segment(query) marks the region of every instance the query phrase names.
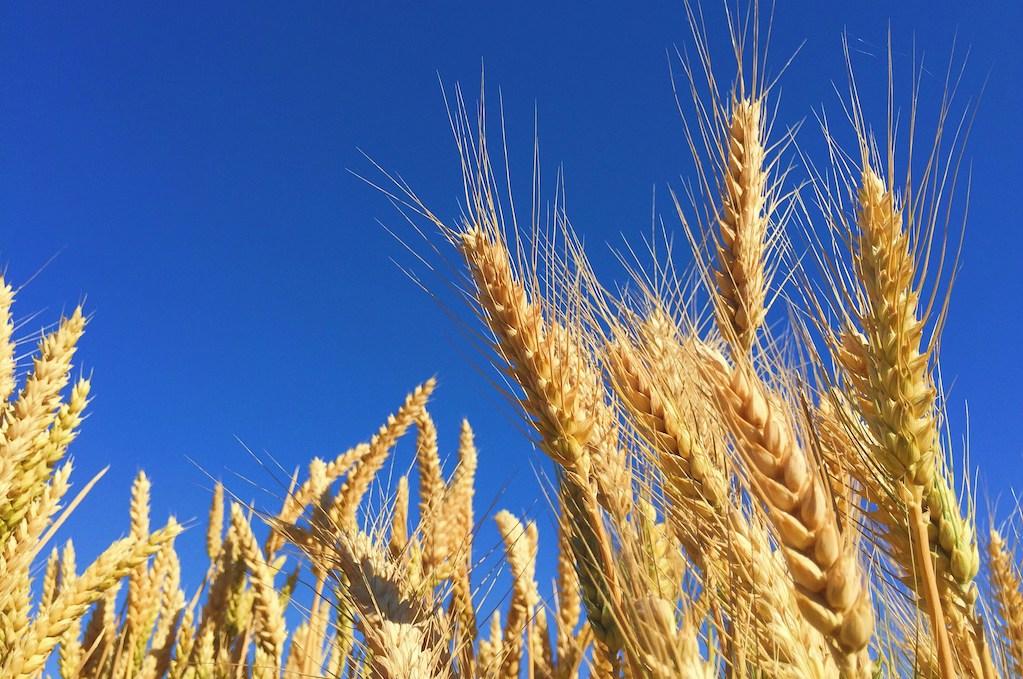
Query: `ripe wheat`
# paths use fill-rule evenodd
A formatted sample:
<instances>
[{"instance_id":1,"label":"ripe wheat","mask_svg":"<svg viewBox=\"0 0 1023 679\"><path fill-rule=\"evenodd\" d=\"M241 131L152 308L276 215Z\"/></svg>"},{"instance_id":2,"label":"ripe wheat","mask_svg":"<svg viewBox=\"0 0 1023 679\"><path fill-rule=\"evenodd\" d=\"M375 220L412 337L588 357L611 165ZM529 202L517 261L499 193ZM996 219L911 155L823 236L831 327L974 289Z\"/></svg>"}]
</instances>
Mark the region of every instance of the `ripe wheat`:
<instances>
[{"instance_id":1,"label":"ripe wheat","mask_svg":"<svg viewBox=\"0 0 1023 679\"><path fill-rule=\"evenodd\" d=\"M494 513L502 545L478 545L476 468L493 463L477 452L472 428L463 421L454 468L448 472L428 404L434 380L415 388L373 436L329 460L313 459L272 512L228 501L219 482L213 491L204 544L210 567L197 588L182 582L175 519L154 530L149 513L150 479L141 472L133 483L125 536L81 569L72 543L48 545L94 480L69 501L71 463L65 459L89 403L90 382L69 379L86 318L80 307L43 337L24 375L16 359L13 288L0 279L0 675L21 679L52 672L64 679L207 679L293 677L617 679L691 677L1012 677L1023 673L1023 590L1013 540L994 527L982 560L973 497L953 479L954 460L944 426L936 357L949 296L926 272L941 216L951 213L945 170L932 162L922 175L897 174L895 134L876 139L852 83L847 107L857 148L845 150L825 123L826 158L807 164L808 179L793 186L779 164L795 133L772 139L773 90L765 85L756 2L731 28L738 71L732 88L717 85L702 14L687 4L698 59L681 67L695 101L684 128L697 165L691 207L675 196L682 232L695 254L691 271L675 274L674 263L656 262L617 294L596 279L560 203L552 207L553 224L531 222L522 236L486 144L485 103L474 117L459 92L451 117L464 174L465 212L458 223L441 220L409 192L405 202L434 224L464 266L458 284L487 338L487 359L512 380L507 393L554 471L551 491L557 533L543 537L532 517ZM415 457L380 507L367 501L398 441L415 428ZM481 622L491 582L474 568L488 551L498 552L510 583L508 598ZM790 257L796 211L804 213L811 251L807 257ZM557 567L553 590L537 581L538 556L550 552ZM786 300L789 324L772 316L773 300ZM937 134L932 158L952 157Z\"/></svg>"}]
</instances>

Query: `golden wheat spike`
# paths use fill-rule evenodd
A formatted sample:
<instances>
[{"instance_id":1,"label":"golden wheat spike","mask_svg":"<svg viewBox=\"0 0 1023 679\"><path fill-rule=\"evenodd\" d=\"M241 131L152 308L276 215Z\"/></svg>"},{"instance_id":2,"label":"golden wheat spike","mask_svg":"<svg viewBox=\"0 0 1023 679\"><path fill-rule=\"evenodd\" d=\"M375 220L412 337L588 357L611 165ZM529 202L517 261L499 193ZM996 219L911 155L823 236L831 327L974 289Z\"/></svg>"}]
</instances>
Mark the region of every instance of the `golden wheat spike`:
<instances>
[{"instance_id":1,"label":"golden wheat spike","mask_svg":"<svg viewBox=\"0 0 1023 679\"><path fill-rule=\"evenodd\" d=\"M58 416L61 400L60 393L67 384L77 343L84 331L85 319L80 306L71 316L63 319L57 329L44 337L39 344L38 354L33 361L33 369L26 379L13 405L5 410L0 425L0 538L4 543L24 516L30 503L38 496L56 460L47 457L49 438L43 435Z\"/></svg>"},{"instance_id":2,"label":"golden wheat spike","mask_svg":"<svg viewBox=\"0 0 1023 679\"><path fill-rule=\"evenodd\" d=\"M990 576L994 598L994 609L998 617L997 623L1001 634L1000 642L1006 653L1006 659L1009 663L1008 669L1014 676L1023 676L1023 586L1021 582L1019 566L1005 540L997 530L992 527L988 549Z\"/></svg>"},{"instance_id":3,"label":"golden wheat spike","mask_svg":"<svg viewBox=\"0 0 1023 679\"><path fill-rule=\"evenodd\" d=\"M206 537L206 549L208 558L213 562L220 551L223 539L224 507L224 487L218 480L214 487L208 518Z\"/></svg>"},{"instance_id":4,"label":"golden wheat spike","mask_svg":"<svg viewBox=\"0 0 1023 679\"><path fill-rule=\"evenodd\" d=\"M444 482L438 447L436 425L425 410L416 416L417 435L416 448L416 457L419 474L419 492L420 532L423 543L423 559L425 572L431 573L439 567L446 557L447 545L444 534L445 515L441 508L448 488Z\"/></svg>"},{"instance_id":5,"label":"golden wheat spike","mask_svg":"<svg viewBox=\"0 0 1023 679\"><path fill-rule=\"evenodd\" d=\"M503 629L501 622L500 609L495 609L490 619L489 638L481 638L479 642L478 665L484 676L494 676L499 669L502 649Z\"/></svg>"},{"instance_id":6,"label":"golden wheat spike","mask_svg":"<svg viewBox=\"0 0 1023 679\"><path fill-rule=\"evenodd\" d=\"M409 545L408 520L409 502L409 492L408 475L403 475L399 480L392 507L391 520L391 527L388 545L391 556L396 559L400 558L407 552Z\"/></svg>"},{"instance_id":7,"label":"golden wheat spike","mask_svg":"<svg viewBox=\"0 0 1023 679\"><path fill-rule=\"evenodd\" d=\"M431 602L425 601L406 591L404 576L369 537L361 532L344 536L338 543L332 556L338 569L345 575L349 584L344 595L350 600L358 614L358 624L370 652L368 669L373 675L398 679L411 679L434 676L440 653L435 630L431 629Z\"/></svg>"},{"instance_id":8,"label":"golden wheat spike","mask_svg":"<svg viewBox=\"0 0 1023 679\"><path fill-rule=\"evenodd\" d=\"M444 522L443 534L450 567L451 596L449 611L457 625L458 638L454 641L459 667L471 672L476 664L475 649L478 627L471 579L473 564L473 538L475 534L473 500L475 493L475 477L478 461L473 432L467 420L463 420L459 440L458 461L444 498L442 514L448 519Z\"/></svg>"},{"instance_id":9,"label":"golden wheat spike","mask_svg":"<svg viewBox=\"0 0 1023 679\"><path fill-rule=\"evenodd\" d=\"M443 503L443 514L446 518L442 532L446 553L457 559L463 570L470 568L472 560L471 554L472 540L475 532L473 502L475 491L475 477L478 461L473 432L468 422L463 419L459 439L458 462L449 482Z\"/></svg>"},{"instance_id":10,"label":"golden wheat spike","mask_svg":"<svg viewBox=\"0 0 1023 679\"><path fill-rule=\"evenodd\" d=\"M165 527L152 534L143 543L127 538L117 542L109 548L75 580L67 584L53 602L41 611L28 632L15 641L0 667L4 676L15 678L31 676L44 665L49 654L69 627L87 611L89 607L117 582L156 552L162 544L181 532L181 527L172 520Z\"/></svg>"},{"instance_id":11,"label":"golden wheat spike","mask_svg":"<svg viewBox=\"0 0 1023 679\"><path fill-rule=\"evenodd\" d=\"M0 274L0 412L5 416L10 405L9 400L14 391L16 385L15 374L15 345L13 337L15 326L11 309L14 297L13 288Z\"/></svg>"},{"instance_id":12,"label":"golden wheat spike","mask_svg":"<svg viewBox=\"0 0 1023 679\"><path fill-rule=\"evenodd\" d=\"M610 346L609 356L614 388L629 409L630 418L640 435L648 444L661 475L664 492L669 503L678 535L699 568L706 569L705 559L713 552L721 550L731 509L727 476L703 447L700 437L688 425L691 419L679 417L676 402L659 383L660 374L666 366L662 356L645 356L652 364L648 368L636 349L621 343ZM649 354L651 346L640 347Z\"/></svg>"},{"instance_id":13,"label":"golden wheat spike","mask_svg":"<svg viewBox=\"0 0 1023 679\"><path fill-rule=\"evenodd\" d=\"M80 640L82 627L80 618L72 622L60 640L60 645L58 657L58 667L61 677L72 677L77 675L82 662L82 646ZM73 544L69 539L62 552L60 562L60 574L59 578L61 583L70 583L77 577L76 566L76 558Z\"/></svg>"},{"instance_id":14,"label":"golden wheat spike","mask_svg":"<svg viewBox=\"0 0 1023 679\"><path fill-rule=\"evenodd\" d=\"M134 659L129 657L134 654L134 646L144 634L148 635L148 631L144 627L150 612L153 595L148 561L139 564L128 576L125 622L121 632L127 638L120 654L129 658L124 662L130 662L134 671ZM133 483L130 510L130 537L137 542L148 540L150 524L150 501L151 483L143 471L139 471Z\"/></svg>"},{"instance_id":15,"label":"golden wheat spike","mask_svg":"<svg viewBox=\"0 0 1023 679\"><path fill-rule=\"evenodd\" d=\"M332 525L341 530L355 525L356 511L373 478L382 466L394 444L414 422L419 413L424 409L425 405L436 385L436 381L432 377L414 390L406 399L395 415L390 416L387 421L372 438L364 455L359 459L359 463L349 474L329 513Z\"/></svg>"},{"instance_id":16,"label":"golden wheat spike","mask_svg":"<svg viewBox=\"0 0 1023 679\"><path fill-rule=\"evenodd\" d=\"M706 351L707 369L718 390L721 406L730 419L736 444L752 475L753 486L767 506L797 589L800 610L812 624L829 638L845 671L856 676L870 676L871 666L865 650L873 632L873 614L869 589L859 563L859 555L850 549L856 544L844 537L834 513L829 491L812 468L813 460L800 448L787 413L772 402L760 381L743 366L732 369L718 356Z\"/></svg>"},{"instance_id":17,"label":"golden wheat spike","mask_svg":"<svg viewBox=\"0 0 1023 679\"><path fill-rule=\"evenodd\" d=\"M502 658L498 675L502 679L513 679L519 677L522 669L523 647L523 636L533 618L535 608L539 601L534 579L536 550L536 526L532 523L525 525L510 512L500 511L495 518L504 543L506 557L513 579L512 595L504 628L502 648Z\"/></svg>"},{"instance_id":18,"label":"golden wheat spike","mask_svg":"<svg viewBox=\"0 0 1023 679\"><path fill-rule=\"evenodd\" d=\"M193 605L187 605L183 612L173 648L173 652L167 673L168 679L184 679L190 671L194 672L194 667L191 663L195 641L194 609Z\"/></svg>"},{"instance_id":19,"label":"golden wheat spike","mask_svg":"<svg viewBox=\"0 0 1023 679\"><path fill-rule=\"evenodd\" d=\"M150 646L144 660L141 675L143 679L157 679L165 676L169 670L178 635L185 633L181 626L183 613L186 606L185 596L180 586L180 562L173 542L169 541L161 549L154 561L154 570L160 582L160 599L157 609L157 624L152 636Z\"/></svg>"},{"instance_id":20,"label":"golden wheat spike","mask_svg":"<svg viewBox=\"0 0 1023 679\"><path fill-rule=\"evenodd\" d=\"M718 293L717 315L722 334L742 355L749 352L766 314L768 233L770 224L769 178L766 154L766 120L763 100L757 97L732 100L726 138L727 156L723 180L722 203L718 218L719 232L717 252L719 266L715 273Z\"/></svg>"},{"instance_id":21,"label":"golden wheat spike","mask_svg":"<svg viewBox=\"0 0 1023 679\"><path fill-rule=\"evenodd\" d=\"M238 537L239 551L250 573L250 581L255 592L254 609L255 633L257 650L253 670L254 674L260 677L279 677L284 645L287 635L280 599L274 585L275 573L267 563L252 531L250 524L241 507L232 503L230 522Z\"/></svg>"}]
</instances>

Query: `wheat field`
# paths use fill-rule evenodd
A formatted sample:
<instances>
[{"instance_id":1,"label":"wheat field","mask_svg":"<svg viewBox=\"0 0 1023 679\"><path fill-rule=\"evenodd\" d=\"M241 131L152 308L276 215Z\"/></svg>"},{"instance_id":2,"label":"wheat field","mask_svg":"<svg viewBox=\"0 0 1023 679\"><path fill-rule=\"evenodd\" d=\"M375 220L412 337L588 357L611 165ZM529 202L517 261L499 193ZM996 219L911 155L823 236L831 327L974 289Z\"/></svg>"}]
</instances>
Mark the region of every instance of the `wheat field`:
<instances>
[{"instance_id":1,"label":"wheat field","mask_svg":"<svg viewBox=\"0 0 1023 679\"><path fill-rule=\"evenodd\" d=\"M699 12L687 5L693 52L677 64L686 87L677 92L696 173L673 194L673 235L692 253L691 267L678 269L651 244L626 255L630 281L599 281L561 201L544 210L536 195L527 220L517 220L505 167L488 142L487 102L469 105L458 89L447 103L463 174L463 215L453 220L436 216L403 181L379 185L410 218L428 224L426 237L451 266L450 283L473 313L460 316L481 357L504 377L494 386L521 415L523 455L534 445L556 470L544 483L556 532L542 535L537 522L501 509L475 493L476 472L492 462L478 453L470 422L462 422L457 452L447 465L428 406L435 380L417 385L369 438L331 459L314 459L293 478L278 508L251 507L218 482L205 528L208 569L201 583L182 583L177 520L155 527L150 518L151 480L141 471L132 485L128 535L83 565L62 525L100 477L72 493L69 451L89 409L90 380L73 380L76 347L88 323L80 307L43 335L30 359L20 356L12 283L0 280L0 560L0 676L99 679L326 677L422 678L1023 677L1023 588L1014 532L978 513L972 478L947 428L938 354L955 271L964 188L962 163L972 112L957 105L954 64L938 111L909 111L908 132L899 131L894 111L918 94L889 88L888 110L866 110L851 68L839 112L815 125L824 153L808 158L793 128L775 119L776 82L768 79L760 30L767 19L751 12L731 18L735 69L731 81L721 83ZM474 543L483 521L499 530L501 568L512 584L505 597L475 570L493 547ZM414 470L391 484L380 473L401 438L411 440ZM538 556L557 563L553 587L538 577ZM917 115L935 120L931 135L916 129Z\"/></svg>"}]
</instances>

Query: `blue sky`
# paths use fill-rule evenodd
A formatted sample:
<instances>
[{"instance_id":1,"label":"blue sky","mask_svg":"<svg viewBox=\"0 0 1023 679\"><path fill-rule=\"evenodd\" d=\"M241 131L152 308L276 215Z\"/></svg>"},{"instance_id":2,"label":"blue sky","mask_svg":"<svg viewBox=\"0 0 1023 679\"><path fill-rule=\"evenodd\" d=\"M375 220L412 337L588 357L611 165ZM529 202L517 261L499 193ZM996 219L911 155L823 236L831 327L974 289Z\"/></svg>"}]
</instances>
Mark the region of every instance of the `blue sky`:
<instances>
[{"instance_id":1,"label":"blue sky","mask_svg":"<svg viewBox=\"0 0 1023 679\"><path fill-rule=\"evenodd\" d=\"M669 77L669 50L689 44L681 1L640 3L245 3L6 4L0 26L0 261L17 287L57 255L18 295L19 317L37 313L26 334L83 299L93 317L76 363L94 378L92 413L74 450L79 485L106 464L112 468L69 526L87 555L126 531L130 480L141 467L153 478L153 515L205 520L209 481L187 456L243 497L274 505L239 475L271 488L275 481L249 457L242 444L271 456L289 470L315 456L330 456L368 437L411 388L433 374L441 381L432 406L446 451L454 451L461 417L474 423L481 452L477 510L483 512L498 492L497 507L544 514L535 468L540 463L487 379L464 358L479 358L441 311L400 270L426 271L378 222L413 242L416 236L382 196L349 173L374 174L360 150L409 181L437 214L454 218L462 186L437 76L476 93L483 64L492 102L501 88L518 185L527 187L535 110L544 167L565 169L569 215L601 267L612 267L606 245L649 229L653 192L669 226L676 223L665 197L690 167ZM971 52L961 91L972 97L987 83L968 147L973 189L961 271L942 348L953 441L963 440L965 403L970 404L970 450L988 494L1008 510L1011 488L1021 486L1023 365L1014 346L1023 327L1019 182L1023 152L1018 117L1023 108L1023 60L1016 33L1023 17L1015 2L782 2L776 10L770 67L774 72L803 44L782 81L777 119L782 127L806 120L799 140L811 147L819 136L811 120L822 104L838 115L833 83L845 83L840 36L847 30L859 71L880 78L889 26L902 74L912 66L913 41L928 54L924 87L937 93L953 39ZM184 551L202 552L202 527L180 539ZM554 537L544 517L541 536Z\"/></svg>"}]
</instances>

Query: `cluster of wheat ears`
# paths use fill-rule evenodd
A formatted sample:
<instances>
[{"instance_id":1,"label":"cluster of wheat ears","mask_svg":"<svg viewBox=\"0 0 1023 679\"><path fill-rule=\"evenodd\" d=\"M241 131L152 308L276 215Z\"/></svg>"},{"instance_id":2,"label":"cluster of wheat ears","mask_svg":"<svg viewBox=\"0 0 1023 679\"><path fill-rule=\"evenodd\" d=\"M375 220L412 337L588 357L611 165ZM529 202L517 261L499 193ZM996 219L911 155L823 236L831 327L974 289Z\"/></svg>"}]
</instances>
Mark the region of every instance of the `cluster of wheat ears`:
<instances>
[{"instance_id":1,"label":"cluster of wheat ears","mask_svg":"<svg viewBox=\"0 0 1023 679\"><path fill-rule=\"evenodd\" d=\"M52 548L55 532L91 485L69 500L71 464L64 459L88 404L89 382L70 383L73 353L86 324L80 308L43 336L30 367L17 365L11 285L0 286L0 676L77 678L456 677L1006 677L1023 675L1023 601L1019 565L1005 537L993 528L982 559L970 489L955 480L936 373L938 339L947 306L947 286L938 286L944 239L961 144L944 144L940 131L924 161L896 149L893 103L884 140L873 136L853 85L845 108L854 148L844 149L825 123L826 163L805 163L808 178L793 189L779 158L796 144L791 133L772 139L771 102L756 50L756 16L731 34L739 73L730 89L715 87L705 33L694 29L697 59L681 70L695 103L684 127L698 170L675 204L696 264L684 274L659 261L616 294L598 283L560 208L520 229L486 147L483 105L472 116L459 94L451 111L465 179L465 212L455 227L436 217L409 191L392 194L435 224L461 260L458 284L485 327L485 353L500 369L536 445L555 465L550 494L558 531L542 544L558 557L553 590L537 584L536 558L542 542L536 526L503 510L487 518L474 514L475 447L471 428L464 422L454 470L446 477L427 403L434 382L417 387L371 439L294 477L279 512L263 515L214 491L206 543L210 566L200 587L184 587L174 543L180 524L150 527L148 478L140 473L133 487L129 534L81 569L71 542ZM480 521L496 520L513 586L490 620L478 619L484 605L473 542ZM411 514L409 476L402 477L381 510L368 510L366 498L397 441L414 427L418 504ZM299 616L285 616L299 582L314 594ZM961 136L946 97L937 122Z\"/></svg>"}]
</instances>

